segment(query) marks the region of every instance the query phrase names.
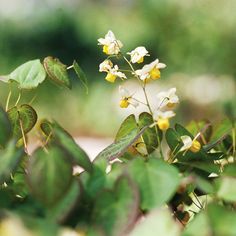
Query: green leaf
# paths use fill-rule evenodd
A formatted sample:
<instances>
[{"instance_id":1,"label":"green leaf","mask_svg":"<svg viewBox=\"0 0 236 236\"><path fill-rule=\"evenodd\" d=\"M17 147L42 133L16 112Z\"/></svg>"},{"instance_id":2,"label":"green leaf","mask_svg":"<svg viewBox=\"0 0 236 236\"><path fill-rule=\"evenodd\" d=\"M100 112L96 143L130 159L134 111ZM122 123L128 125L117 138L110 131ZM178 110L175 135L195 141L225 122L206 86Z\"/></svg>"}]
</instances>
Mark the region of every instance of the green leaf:
<instances>
[{"instance_id":1,"label":"green leaf","mask_svg":"<svg viewBox=\"0 0 236 236\"><path fill-rule=\"evenodd\" d=\"M15 137L20 138L22 137L21 122L22 124L22 128L25 134L27 133L33 128L37 121L37 116L36 112L31 106L27 104L24 104L18 107L16 106L12 108L7 111L9 118L13 128L13 133Z\"/></svg>"},{"instance_id":2,"label":"green leaf","mask_svg":"<svg viewBox=\"0 0 236 236\"><path fill-rule=\"evenodd\" d=\"M81 192L79 182L75 180L74 180L71 185L69 189L60 200L57 204L49 208L48 207L47 213L46 215L48 219L53 220L54 220L60 223L64 222L75 206L77 202Z\"/></svg>"},{"instance_id":3,"label":"green leaf","mask_svg":"<svg viewBox=\"0 0 236 236\"><path fill-rule=\"evenodd\" d=\"M60 62L58 58L54 58L49 56L45 58L43 63L46 71L49 76L49 78L57 84L63 86L68 87L66 88L71 88L71 84L67 71L67 66Z\"/></svg>"},{"instance_id":4,"label":"green leaf","mask_svg":"<svg viewBox=\"0 0 236 236\"><path fill-rule=\"evenodd\" d=\"M138 223L129 235L130 236L145 236L143 235L152 236L158 236L156 235L163 236L180 236L180 228L178 224L174 221L170 211L169 210L165 208L161 208L151 212L151 213L147 214L143 220Z\"/></svg>"},{"instance_id":5,"label":"green leaf","mask_svg":"<svg viewBox=\"0 0 236 236\"><path fill-rule=\"evenodd\" d=\"M142 136L148 152L149 154L153 152L158 146L158 139L157 128L154 127L150 128L148 127L145 132L144 132ZM139 125L140 129L141 129L146 126L149 126L154 123L152 115L146 112L144 112L139 115Z\"/></svg>"},{"instance_id":6,"label":"green leaf","mask_svg":"<svg viewBox=\"0 0 236 236\"><path fill-rule=\"evenodd\" d=\"M4 108L0 107L0 148L3 147L5 147L6 144L10 138L12 134L12 127L9 119L7 113L2 109Z\"/></svg>"},{"instance_id":7,"label":"green leaf","mask_svg":"<svg viewBox=\"0 0 236 236\"><path fill-rule=\"evenodd\" d=\"M53 128L53 134L54 134L57 141L59 141L60 145L65 148L65 149L68 153L72 157L74 164L78 165L85 169L87 171L91 172L92 170L92 164L88 156L84 150L78 145L77 145L72 137L61 127L57 124L55 124Z\"/></svg>"},{"instance_id":8,"label":"green leaf","mask_svg":"<svg viewBox=\"0 0 236 236\"><path fill-rule=\"evenodd\" d=\"M144 162L141 158L133 160L128 167L128 172L132 178L137 184L139 188L141 196L141 208L144 210L150 210L156 207L158 207L167 202L171 199L177 188L180 182L179 174L176 168L172 166L161 160L155 159L151 159L147 162Z\"/></svg>"},{"instance_id":9,"label":"green leaf","mask_svg":"<svg viewBox=\"0 0 236 236\"><path fill-rule=\"evenodd\" d=\"M67 154L60 147L54 146L47 150L37 149L30 158L27 169L27 178L32 194L47 206L55 205L68 190L70 186L72 178L72 167L68 159Z\"/></svg>"},{"instance_id":10,"label":"green leaf","mask_svg":"<svg viewBox=\"0 0 236 236\"><path fill-rule=\"evenodd\" d=\"M235 211L230 210L218 205L213 204L209 204L206 209L206 210L199 213L190 223L185 229L182 235L183 236L199 236L199 229L201 229L201 236L207 236L211 235L218 236L232 236L236 235L236 224L235 226L236 219L236 215Z\"/></svg>"},{"instance_id":11,"label":"green leaf","mask_svg":"<svg viewBox=\"0 0 236 236\"><path fill-rule=\"evenodd\" d=\"M16 81L19 85L17 86L21 89L31 89L35 88L46 79L46 73L39 59L35 59L37 60L32 60L25 63L15 69L9 76L9 80L11 80Z\"/></svg>"},{"instance_id":12,"label":"green leaf","mask_svg":"<svg viewBox=\"0 0 236 236\"><path fill-rule=\"evenodd\" d=\"M76 74L82 83L86 91L86 94L88 94L88 85L87 78L85 74L77 62L74 60L73 64L73 68L76 73Z\"/></svg>"},{"instance_id":13,"label":"green leaf","mask_svg":"<svg viewBox=\"0 0 236 236\"><path fill-rule=\"evenodd\" d=\"M98 161L98 159L105 159L109 161L109 160L111 161L122 156L132 144L136 142L140 137L143 133L148 127L144 127L138 134L137 131L138 130L133 130L127 135L123 137L118 141L113 143L106 148L101 152L98 155L95 160L96 161Z\"/></svg>"},{"instance_id":14,"label":"green leaf","mask_svg":"<svg viewBox=\"0 0 236 236\"><path fill-rule=\"evenodd\" d=\"M128 135L135 130L138 134L139 130L138 125L137 125L135 117L132 113L131 115L128 116L122 123L117 133L115 138L115 142L119 141L120 140L124 137Z\"/></svg>"},{"instance_id":15,"label":"green leaf","mask_svg":"<svg viewBox=\"0 0 236 236\"><path fill-rule=\"evenodd\" d=\"M53 127L52 127L53 125L49 121L45 119L46 120L43 120L41 121L39 127L40 125L40 128L43 134L47 137L51 135L53 131Z\"/></svg>"},{"instance_id":16,"label":"green leaf","mask_svg":"<svg viewBox=\"0 0 236 236\"><path fill-rule=\"evenodd\" d=\"M166 137L166 139L167 143L172 151L172 152L177 153L177 151L181 148L182 144L182 143L178 134L174 129L170 128L168 129L167 129L165 137Z\"/></svg>"},{"instance_id":17,"label":"green leaf","mask_svg":"<svg viewBox=\"0 0 236 236\"><path fill-rule=\"evenodd\" d=\"M176 124L175 127L176 132L178 133L179 137L186 135L191 137L193 140L194 137L188 130L179 124Z\"/></svg>"},{"instance_id":18,"label":"green leaf","mask_svg":"<svg viewBox=\"0 0 236 236\"><path fill-rule=\"evenodd\" d=\"M213 130L213 135L211 139L212 141L213 142L220 139L224 136L228 134L229 134L232 129L232 122L228 119L224 119L226 120L223 120L216 125Z\"/></svg>"},{"instance_id":19,"label":"green leaf","mask_svg":"<svg viewBox=\"0 0 236 236\"><path fill-rule=\"evenodd\" d=\"M17 149L14 141L12 141L8 143L5 150L0 150L0 184L6 182L17 168L17 167L24 155L24 150L21 148Z\"/></svg>"},{"instance_id":20,"label":"green leaf","mask_svg":"<svg viewBox=\"0 0 236 236\"><path fill-rule=\"evenodd\" d=\"M133 182L125 176L123 176L118 179L116 183L113 191L105 190L99 194L96 201L92 216L93 222L95 226L100 227L105 231L105 235L114 236L121 235L125 235L129 229L134 223L138 215L139 211L139 197L137 189Z\"/></svg>"},{"instance_id":21,"label":"green leaf","mask_svg":"<svg viewBox=\"0 0 236 236\"><path fill-rule=\"evenodd\" d=\"M216 185L218 199L219 198L229 202L236 202L236 177L226 176L221 176L220 178L216 180Z\"/></svg>"}]
</instances>

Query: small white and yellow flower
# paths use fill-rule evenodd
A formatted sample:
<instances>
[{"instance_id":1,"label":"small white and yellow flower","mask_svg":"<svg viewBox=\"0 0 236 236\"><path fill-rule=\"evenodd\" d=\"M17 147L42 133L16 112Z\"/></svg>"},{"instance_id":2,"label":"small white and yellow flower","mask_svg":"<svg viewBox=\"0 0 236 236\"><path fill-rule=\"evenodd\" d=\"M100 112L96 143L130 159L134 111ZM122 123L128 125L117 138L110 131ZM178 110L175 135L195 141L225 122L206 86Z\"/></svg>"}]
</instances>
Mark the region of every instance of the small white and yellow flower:
<instances>
[{"instance_id":1,"label":"small white and yellow flower","mask_svg":"<svg viewBox=\"0 0 236 236\"><path fill-rule=\"evenodd\" d=\"M151 80L155 80L159 79L161 75L160 70L161 69L166 67L166 65L162 63L159 63L159 61L157 58L156 60L149 64L143 66L143 68L135 71L135 74L139 76L139 77L142 81L149 82Z\"/></svg>"},{"instance_id":2,"label":"small white and yellow flower","mask_svg":"<svg viewBox=\"0 0 236 236\"><path fill-rule=\"evenodd\" d=\"M119 86L119 92L121 96L120 105L121 108L127 108L130 104L136 108L139 104L132 96L128 90L122 86Z\"/></svg>"},{"instance_id":3,"label":"small white and yellow flower","mask_svg":"<svg viewBox=\"0 0 236 236\"><path fill-rule=\"evenodd\" d=\"M113 65L113 63L109 60L107 59L103 61L99 66L99 72L108 72L112 69Z\"/></svg>"},{"instance_id":4,"label":"small white and yellow flower","mask_svg":"<svg viewBox=\"0 0 236 236\"><path fill-rule=\"evenodd\" d=\"M116 65L112 68L110 68L107 72L107 76L104 78L109 82L114 83L117 77L121 78L122 79L127 79L126 75L123 73L117 70L119 70L119 69L117 65Z\"/></svg>"},{"instance_id":5,"label":"small white and yellow flower","mask_svg":"<svg viewBox=\"0 0 236 236\"><path fill-rule=\"evenodd\" d=\"M191 140L193 139L187 135L182 136L180 137L182 142L183 142L183 146L181 147L180 151L185 151L190 150L190 151L195 153L199 151L201 149L201 145L200 142L195 139Z\"/></svg>"},{"instance_id":6,"label":"small white and yellow flower","mask_svg":"<svg viewBox=\"0 0 236 236\"><path fill-rule=\"evenodd\" d=\"M127 53L128 54L131 56L131 62L134 63L142 63L144 60L144 56L149 56L148 52L145 47L141 46L136 48L132 51Z\"/></svg>"},{"instance_id":7,"label":"small white and yellow flower","mask_svg":"<svg viewBox=\"0 0 236 236\"><path fill-rule=\"evenodd\" d=\"M106 33L105 38L99 38L98 41L99 42L98 45L103 45L103 52L108 55L117 55L120 51L120 50L123 46L123 45L120 40L117 40L113 32L109 30L107 34Z\"/></svg>"},{"instance_id":8,"label":"small white and yellow flower","mask_svg":"<svg viewBox=\"0 0 236 236\"><path fill-rule=\"evenodd\" d=\"M178 102L179 104L179 99L177 95L176 94L176 88L172 88L167 91L164 91L157 94L158 108L158 109L169 108L174 108L174 107Z\"/></svg>"},{"instance_id":9,"label":"small white and yellow flower","mask_svg":"<svg viewBox=\"0 0 236 236\"><path fill-rule=\"evenodd\" d=\"M164 111L164 112L159 110L154 113L154 117L153 117L157 124L161 131L162 129L163 131L168 129L170 125L169 120L171 118L175 116L175 113L172 111Z\"/></svg>"}]
</instances>

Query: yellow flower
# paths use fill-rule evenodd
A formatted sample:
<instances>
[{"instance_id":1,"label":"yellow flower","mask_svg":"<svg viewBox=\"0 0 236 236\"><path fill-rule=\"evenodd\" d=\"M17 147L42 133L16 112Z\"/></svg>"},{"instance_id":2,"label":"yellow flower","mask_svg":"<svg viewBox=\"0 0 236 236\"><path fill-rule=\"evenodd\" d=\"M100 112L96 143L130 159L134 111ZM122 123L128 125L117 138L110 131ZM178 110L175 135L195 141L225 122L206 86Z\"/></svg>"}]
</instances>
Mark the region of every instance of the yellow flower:
<instances>
[{"instance_id":1,"label":"yellow flower","mask_svg":"<svg viewBox=\"0 0 236 236\"><path fill-rule=\"evenodd\" d=\"M165 68L166 66L165 64L161 63L160 64L158 59L157 59L150 64L144 65L142 69L138 70L135 71L135 74L139 76L140 79L146 82L150 81L151 80L156 80L160 78L161 74L159 69Z\"/></svg>"},{"instance_id":2,"label":"yellow flower","mask_svg":"<svg viewBox=\"0 0 236 236\"><path fill-rule=\"evenodd\" d=\"M148 53L148 52L145 47L141 46L136 48L132 51L127 53L128 54L131 56L131 62L134 63L142 63L144 60L144 56L149 56Z\"/></svg>"},{"instance_id":3,"label":"yellow flower","mask_svg":"<svg viewBox=\"0 0 236 236\"><path fill-rule=\"evenodd\" d=\"M127 108L130 104L136 108L139 104L134 98L133 100L133 98L129 91L125 88L121 86L119 86L119 92L121 96L120 105L121 108Z\"/></svg>"},{"instance_id":4,"label":"yellow flower","mask_svg":"<svg viewBox=\"0 0 236 236\"><path fill-rule=\"evenodd\" d=\"M157 124L161 131L162 129L163 131L168 129L170 125L169 123L169 119L174 116L175 116L175 113L172 111L168 111L162 112L164 111L157 110L154 114L154 120L155 120Z\"/></svg>"},{"instance_id":5,"label":"yellow flower","mask_svg":"<svg viewBox=\"0 0 236 236\"><path fill-rule=\"evenodd\" d=\"M103 52L108 55L117 55L120 51L120 50L123 46L123 45L120 40L117 40L113 32L109 30L107 34L106 33L105 38L99 38L98 41L99 42L98 45L102 45L103 47Z\"/></svg>"},{"instance_id":6,"label":"yellow flower","mask_svg":"<svg viewBox=\"0 0 236 236\"><path fill-rule=\"evenodd\" d=\"M181 151L190 150L190 151L195 153L199 151L201 149L201 145L200 142L195 139L192 140L191 137L190 137L186 135L180 137L183 143L183 145L180 150Z\"/></svg>"}]
</instances>

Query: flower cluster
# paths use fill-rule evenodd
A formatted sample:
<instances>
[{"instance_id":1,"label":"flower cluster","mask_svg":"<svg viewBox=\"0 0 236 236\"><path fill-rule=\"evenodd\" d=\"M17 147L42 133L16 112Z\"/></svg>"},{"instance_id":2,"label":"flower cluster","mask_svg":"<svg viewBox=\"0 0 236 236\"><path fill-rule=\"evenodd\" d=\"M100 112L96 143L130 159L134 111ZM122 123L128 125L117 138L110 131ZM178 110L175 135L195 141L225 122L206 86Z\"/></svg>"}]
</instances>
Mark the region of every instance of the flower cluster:
<instances>
[{"instance_id":1,"label":"flower cluster","mask_svg":"<svg viewBox=\"0 0 236 236\"><path fill-rule=\"evenodd\" d=\"M142 87L145 97L145 101L140 101L134 97L135 93L130 93L124 86L119 86L119 92L121 97L119 106L122 108L126 108L130 105L136 108L140 103L147 106L151 115L153 116L153 126L157 125L161 131L167 130L170 125L169 119L175 116L175 112L173 110L179 102L179 98L176 94L176 88L172 88L166 91L163 91L157 94L156 99L156 108L154 109L151 108L146 91L146 84L150 82L161 78L161 74L160 70L167 66L163 63L159 62L159 59L155 59L155 60L148 64L143 65L142 68L134 68L138 65L142 64L147 56L150 56L149 52L144 46L140 46L131 51L126 53L130 58L128 59L125 54L120 51L123 46L121 41L117 39L112 31L108 31L104 38L98 39L98 45L103 45L103 52L108 56L99 66L99 71L107 73L105 79L109 82L114 83L118 77L122 80L133 77L139 81ZM181 139L183 145L180 151L188 151L197 152L201 149L201 145L196 139L196 138L192 140L190 136L182 136ZM113 62L111 60L112 57L116 57L118 59L122 58L129 65L129 70L123 70L119 69L118 65L113 65ZM141 139L137 144L143 143ZM124 73L124 72L129 73L129 76Z\"/></svg>"}]
</instances>

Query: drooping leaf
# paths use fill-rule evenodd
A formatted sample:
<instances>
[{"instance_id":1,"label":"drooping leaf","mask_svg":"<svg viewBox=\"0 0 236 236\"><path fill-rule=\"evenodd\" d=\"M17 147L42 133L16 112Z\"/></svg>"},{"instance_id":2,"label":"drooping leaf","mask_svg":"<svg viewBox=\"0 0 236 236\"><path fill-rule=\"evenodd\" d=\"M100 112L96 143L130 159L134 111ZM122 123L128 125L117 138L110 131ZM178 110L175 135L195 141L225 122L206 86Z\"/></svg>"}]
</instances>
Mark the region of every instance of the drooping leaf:
<instances>
[{"instance_id":1,"label":"drooping leaf","mask_svg":"<svg viewBox=\"0 0 236 236\"><path fill-rule=\"evenodd\" d=\"M24 155L24 150L21 148L17 149L14 141L10 141L4 150L0 150L0 184L6 182L17 168L17 167Z\"/></svg>"},{"instance_id":2,"label":"drooping leaf","mask_svg":"<svg viewBox=\"0 0 236 236\"><path fill-rule=\"evenodd\" d=\"M179 136L186 136L184 135L190 136L193 140L194 137L188 130L181 125L180 124L176 124L175 127L175 129Z\"/></svg>"},{"instance_id":3,"label":"drooping leaf","mask_svg":"<svg viewBox=\"0 0 236 236\"><path fill-rule=\"evenodd\" d=\"M140 191L141 197L141 208L144 210L150 210L156 207L158 207L167 202L171 199L177 188L180 182L180 178L177 169L174 167L161 160L155 159L151 159L147 162L143 161L140 157L130 162L128 168L128 172L131 176L133 180L137 183Z\"/></svg>"},{"instance_id":4,"label":"drooping leaf","mask_svg":"<svg viewBox=\"0 0 236 236\"><path fill-rule=\"evenodd\" d=\"M20 89L31 89L35 88L46 79L46 73L39 59L35 59L37 60L32 60L25 63L15 69L9 76L9 81L11 81L12 80L17 82Z\"/></svg>"},{"instance_id":5,"label":"drooping leaf","mask_svg":"<svg viewBox=\"0 0 236 236\"><path fill-rule=\"evenodd\" d=\"M67 87L67 88L71 88L71 84L67 71L67 66L60 62L61 61L57 58L54 58L50 56L49 56L45 58L43 63L46 71L49 76L49 78L55 82L56 84Z\"/></svg>"},{"instance_id":6,"label":"drooping leaf","mask_svg":"<svg viewBox=\"0 0 236 236\"><path fill-rule=\"evenodd\" d=\"M167 143L169 146L172 152L174 151L176 154L177 152L181 147L181 143L182 143L178 134L174 129L170 128L166 131L166 135L165 135Z\"/></svg>"},{"instance_id":7,"label":"drooping leaf","mask_svg":"<svg viewBox=\"0 0 236 236\"><path fill-rule=\"evenodd\" d=\"M20 138L22 137L22 131L23 128L24 134L28 133L34 126L36 124L37 120L37 114L35 110L29 105L28 104L24 104L22 105L13 107L7 111L9 118L13 128L13 133L15 137ZM20 128L22 124L22 128L22 129Z\"/></svg>"},{"instance_id":8,"label":"drooping leaf","mask_svg":"<svg viewBox=\"0 0 236 236\"><path fill-rule=\"evenodd\" d=\"M47 150L37 149L30 158L27 169L27 178L30 189L33 195L37 198L44 204L47 206L51 206L56 204L61 198L69 188L71 183L72 177L72 167L69 161L67 156L68 154L64 152L64 150L56 146L54 146Z\"/></svg>"},{"instance_id":9,"label":"drooping leaf","mask_svg":"<svg viewBox=\"0 0 236 236\"><path fill-rule=\"evenodd\" d=\"M71 185L69 189L64 195L57 203L57 204L52 206L47 209L47 213L46 215L48 219L53 220L60 223L65 221L65 220L73 209L73 208L76 204L80 195L81 190L78 181L74 180Z\"/></svg>"},{"instance_id":10,"label":"drooping leaf","mask_svg":"<svg viewBox=\"0 0 236 236\"><path fill-rule=\"evenodd\" d=\"M142 136L147 149L148 153L152 153L158 146L158 135L157 131L158 131L157 127L151 127L153 128L148 127L145 132L144 132ZM149 125L153 124L153 119L152 117L149 113L145 112L144 112L139 115L139 124L138 122L140 129L141 129L146 126L151 126Z\"/></svg>"},{"instance_id":11,"label":"drooping leaf","mask_svg":"<svg viewBox=\"0 0 236 236\"><path fill-rule=\"evenodd\" d=\"M12 134L12 127L9 119L7 114L0 105L0 147L4 147L8 141Z\"/></svg>"},{"instance_id":12,"label":"drooping leaf","mask_svg":"<svg viewBox=\"0 0 236 236\"><path fill-rule=\"evenodd\" d=\"M85 89L87 94L88 94L88 85L87 78L85 74L77 62L74 60L73 64L73 68L77 75L83 85Z\"/></svg>"},{"instance_id":13,"label":"drooping leaf","mask_svg":"<svg viewBox=\"0 0 236 236\"><path fill-rule=\"evenodd\" d=\"M40 123L40 127L43 134L47 137L51 135L53 131L52 123L47 120L42 120Z\"/></svg>"},{"instance_id":14,"label":"drooping leaf","mask_svg":"<svg viewBox=\"0 0 236 236\"><path fill-rule=\"evenodd\" d=\"M147 215L145 217L141 222L137 224L129 235L130 236L142 236L146 235L151 236L158 236L156 235L162 236L166 235L171 236L180 236L180 228L178 224L174 221L170 211L168 209L164 208L160 208L151 212Z\"/></svg>"},{"instance_id":15,"label":"drooping leaf","mask_svg":"<svg viewBox=\"0 0 236 236\"><path fill-rule=\"evenodd\" d=\"M117 181L115 185L114 190L105 190L99 194L96 201L92 216L94 225L104 230L105 234L111 236L125 235L130 228L134 223L137 217L139 211L138 206L139 208L139 197L137 189L133 182L125 176L121 176Z\"/></svg>"}]
</instances>

